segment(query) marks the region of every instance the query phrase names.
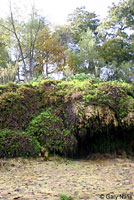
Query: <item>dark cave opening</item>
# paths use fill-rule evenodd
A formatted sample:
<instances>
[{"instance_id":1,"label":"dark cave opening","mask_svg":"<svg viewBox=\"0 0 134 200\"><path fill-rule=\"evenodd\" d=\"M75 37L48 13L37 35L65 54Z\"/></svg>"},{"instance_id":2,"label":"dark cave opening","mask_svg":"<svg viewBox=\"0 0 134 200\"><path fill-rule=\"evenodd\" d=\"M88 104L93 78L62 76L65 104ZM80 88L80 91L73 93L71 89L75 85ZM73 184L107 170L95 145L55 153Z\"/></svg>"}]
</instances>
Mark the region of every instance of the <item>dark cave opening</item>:
<instances>
[{"instance_id":1,"label":"dark cave opening","mask_svg":"<svg viewBox=\"0 0 134 200\"><path fill-rule=\"evenodd\" d=\"M102 132L96 132L93 134L91 134L90 130L86 130L88 131L83 135L77 135L77 139L78 143L77 149L73 158L86 158L90 155L98 153L101 154L105 154L114 155L112 154L119 156L128 155L134 156L134 130L129 130L129 132L125 132L127 131L120 129L122 128L117 128L119 129L111 129L110 131L107 129L106 129Z\"/></svg>"}]
</instances>

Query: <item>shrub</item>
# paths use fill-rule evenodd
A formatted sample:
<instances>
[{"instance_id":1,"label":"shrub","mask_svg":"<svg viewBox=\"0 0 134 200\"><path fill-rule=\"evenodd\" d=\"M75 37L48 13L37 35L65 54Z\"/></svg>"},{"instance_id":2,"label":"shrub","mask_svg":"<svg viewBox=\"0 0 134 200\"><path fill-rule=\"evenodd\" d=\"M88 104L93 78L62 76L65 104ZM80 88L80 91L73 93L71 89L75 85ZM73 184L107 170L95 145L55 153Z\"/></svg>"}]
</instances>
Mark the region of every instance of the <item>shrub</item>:
<instances>
[{"instance_id":1,"label":"shrub","mask_svg":"<svg viewBox=\"0 0 134 200\"><path fill-rule=\"evenodd\" d=\"M34 137L28 136L25 132L21 132L13 130L5 129L1 129L0 132L0 157L35 157L39 155L40 151L40 147L39 143Z\"/></svg>"}]
</instances>

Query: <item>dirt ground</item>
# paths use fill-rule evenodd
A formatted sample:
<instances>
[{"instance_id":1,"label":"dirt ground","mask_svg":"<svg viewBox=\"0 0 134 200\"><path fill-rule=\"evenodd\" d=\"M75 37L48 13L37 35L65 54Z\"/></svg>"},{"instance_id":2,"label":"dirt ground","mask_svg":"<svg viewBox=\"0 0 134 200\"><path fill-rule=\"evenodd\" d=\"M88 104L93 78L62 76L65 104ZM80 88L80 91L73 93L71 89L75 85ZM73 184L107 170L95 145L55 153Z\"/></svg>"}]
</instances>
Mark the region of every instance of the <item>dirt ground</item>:
<instances>
[{"instance_id":1,"label":"dirt ground","mask_svg":"<svg viewBox=\"0 0 134 200\"><path fill-rule=\"evenodd\" d=\"M74 197L74 200L89 200L112 199L134 199L134 160L125 158L102 159L89 159L71 160L63 159L56 157L52 157L49 161L45 161L41 158L35 159L23 159L19 158L13 159L0 159L0 199L5 200L11 200L15 199L24 200L59 200L59 195L62 194L69 196Z\"/></svg>"}]
</instances>

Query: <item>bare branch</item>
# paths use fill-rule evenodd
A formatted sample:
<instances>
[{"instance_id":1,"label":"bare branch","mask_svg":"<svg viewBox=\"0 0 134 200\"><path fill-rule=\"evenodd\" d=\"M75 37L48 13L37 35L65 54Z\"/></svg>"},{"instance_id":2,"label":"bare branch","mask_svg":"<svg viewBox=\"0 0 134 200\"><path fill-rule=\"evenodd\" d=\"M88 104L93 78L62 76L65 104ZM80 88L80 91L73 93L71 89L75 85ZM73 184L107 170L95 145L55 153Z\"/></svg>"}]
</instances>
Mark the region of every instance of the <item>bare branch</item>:
<instances>
[{"instance_id":1,"label":"bare branch","mask_svg":"<svg viewBox=\"0 0 134 200\"><path fill-rule=\"evenodd\" d=\"M4 28L10 32L12 32L14 35L14 31L5 26L6 25L0 24L0 26Z\"/></svg>"},{"instance_id":2,"label":"bare branch","mask_svg":"<svg viewBox=\"0 0 134 200\"><path fill-rule=\"evenodd\" d=\"M20 51L21 57L22 57L22 61L24 66L25 76L26 74L26 78L27 80L26 66L25 60L22 48L20 40L17 34L15 25L12 11L11 2L10 0L10 13L12 28L13 28L13 32L17 41Z\"/></svg>"}]
</instances>

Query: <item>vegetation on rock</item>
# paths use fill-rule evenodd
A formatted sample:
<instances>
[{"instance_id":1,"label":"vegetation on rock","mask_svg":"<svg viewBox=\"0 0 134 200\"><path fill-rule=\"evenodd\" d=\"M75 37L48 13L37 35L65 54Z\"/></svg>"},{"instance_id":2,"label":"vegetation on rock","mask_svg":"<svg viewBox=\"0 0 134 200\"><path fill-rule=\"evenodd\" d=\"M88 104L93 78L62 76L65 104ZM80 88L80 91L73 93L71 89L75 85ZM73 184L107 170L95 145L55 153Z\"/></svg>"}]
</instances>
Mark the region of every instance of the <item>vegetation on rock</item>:
<instances>
[{"instance_id":1,"label":"vegetation on rock","mask_svg":"<svg viewBox=\"0 0 134 200\"><path fill-rule=\"evenodd\" d=\"M9 85L7 85L7 89L5 86L4 90L8 92L3 92L0 97L0 109L1 113L0 120L0 127L3 128L15 129L20 130L24 130L35 114L38 113L41 108L41 103L40 98L36 89L34 89L27 87L23 86L19 86L14 89L15 88L9 88Z\"/></svg>"},{"instance_id":2,"label":"vegetation on rock","mask_svg":"<svg viewBox=\"0 0 134 200\"><path fill-rule=\"evenodd\" d=\"M85 155L92 152L107 152L111 153L115 152L119 152L119 148L129 154L134 155L134 149L134 89L133 85L123 82L111 81L113 82L103 82L92 77L88 78L86 77L81 80L80 76L76 76L71 80L61 81L63 80L46 80L38 82L34 85L33 83L25 84L8 84L0 87L1 91L0 100L0 130L6 129L10 129L14 131L25 131L26 136L34 137L38 140L39 144L50 152L66 156L74 156Z\"/></svg>"},{"instance_id":3,"label":"vegetation on rock","mask_svg":"<svg viewBox=\"0 0 134 200\"><path fill-rule=\"evenodd\" d=\"M60 116L60 110L59 110L55 108L49 108L44 111L45 112L40 113L40 115L36 116L29 124L28 128L26 130L28 134L28 135L35 136L41 145L42 146L43 146L47 149L52 153L59 153L63 155L73 154L74 153L77 145L77 141L73 134L72 134L71 130L67 129L64 125L62 118Z\"/></svg>"},{"instance_id":4,"label":"vegetation on rock","mask_svg":"<svg viewBox=\"0 0 134 200\"><path fill-rule=\"evenodd\" d=\"M4 129L0 129L0 158L7 157L36 157L39 155L40 151L40 145L36 138L28 136L25 132L21 132L14 130Z\"/></svg>"}]
</instances>

